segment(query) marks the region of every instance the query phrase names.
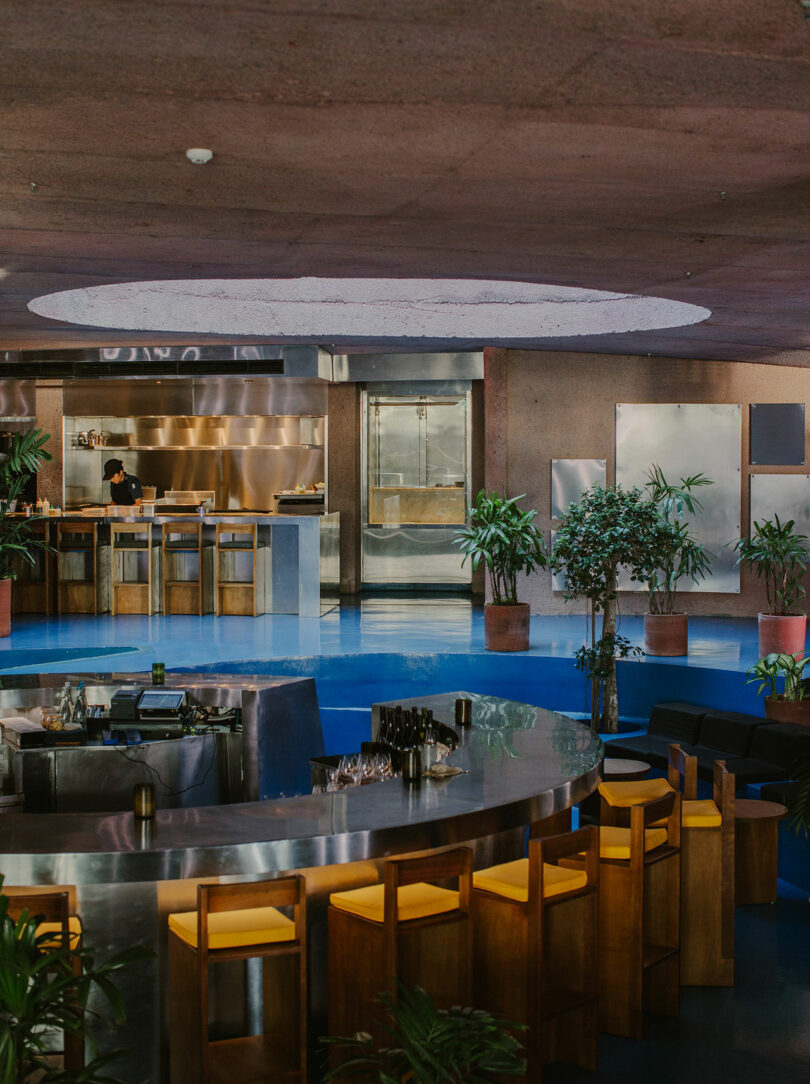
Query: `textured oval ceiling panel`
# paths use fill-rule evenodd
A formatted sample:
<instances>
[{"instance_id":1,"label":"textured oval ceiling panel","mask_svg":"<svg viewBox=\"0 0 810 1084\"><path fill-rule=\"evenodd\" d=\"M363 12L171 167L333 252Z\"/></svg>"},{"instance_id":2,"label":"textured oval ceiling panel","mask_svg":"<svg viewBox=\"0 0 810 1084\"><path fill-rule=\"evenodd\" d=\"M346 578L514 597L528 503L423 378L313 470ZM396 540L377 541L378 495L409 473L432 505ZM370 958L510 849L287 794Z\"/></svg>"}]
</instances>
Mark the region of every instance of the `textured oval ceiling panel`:
<instances>
[{"instance_id":1,"label":"textured oval ceiling panel","mask_svg":"<svg viewBox=\"0 0 810 1084\"><path fill-rule=\"evenodd\" d=\"M34 298L28 306L32 312L54 320L104 328L243 336L318 337L328 340L344 337L510 340L589 335L676 327L700 322L712 315L708 309L667 299L523 282L483 280L336 278L309 278L289 279L215 279L133 282L70 290Z\"/></svg>"}]
</instances>

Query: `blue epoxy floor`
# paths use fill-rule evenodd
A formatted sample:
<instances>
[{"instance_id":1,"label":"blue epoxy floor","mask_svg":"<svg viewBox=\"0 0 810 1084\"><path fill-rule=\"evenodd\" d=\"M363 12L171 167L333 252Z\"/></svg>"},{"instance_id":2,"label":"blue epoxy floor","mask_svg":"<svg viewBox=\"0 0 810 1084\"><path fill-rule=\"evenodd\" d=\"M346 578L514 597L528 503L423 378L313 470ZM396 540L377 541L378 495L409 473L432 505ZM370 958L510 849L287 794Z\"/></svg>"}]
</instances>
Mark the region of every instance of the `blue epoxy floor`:
<instances>
[{"instance_id":1,"label":"blue epoxy floor","mask_svg":"<svg viewBox=\"0 0 810 1084\"><path fill-rule=\"evenodd\" d=\"M12 669L19 672L60 671L62 665L44 657L42 665L14 653L68 648L81 650L90 669L95 648L104 649L104 667L127 671L147 670L156 659L170 667L182 667L222 661L381 652L484 654L482 609L465 599L450 599L371 598L348 602L322 618L300 618L296 615L268 615L257 618L241 617L83 616L41 617L34 615L15 615L10 638L0 641L0 671ZM690 654L684 659L656 659L657 664L743 671L757 659L756 619L722 618L690 618ZM572 658L587 632L584 616L537 616L532 618L530 656ZM633 643L642 644L642 618L624 617L620 629ZM129 653L120 657L108 653L114 645Z\"/></svg>"}]
</instances>

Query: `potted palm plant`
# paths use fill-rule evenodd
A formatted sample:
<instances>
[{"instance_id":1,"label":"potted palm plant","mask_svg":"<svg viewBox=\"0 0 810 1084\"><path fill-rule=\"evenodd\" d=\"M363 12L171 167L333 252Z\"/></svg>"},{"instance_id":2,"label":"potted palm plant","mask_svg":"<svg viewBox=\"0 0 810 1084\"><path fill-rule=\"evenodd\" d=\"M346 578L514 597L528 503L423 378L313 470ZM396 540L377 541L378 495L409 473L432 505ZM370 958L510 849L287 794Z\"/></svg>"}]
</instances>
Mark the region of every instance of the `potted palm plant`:
<instances>
[{"instance_id":1,"label":"potted palm plant","mask_svg":"<svg viewBox=\"0 0 810 1084\"><path fill-rule=\"evenodd\" d=\"M701 473L680 479L680 485L670 483L659 466L652 464L645 488L669 529L659 534L659 549L656 555L657 565L648 581L649 610L644 616L644 653L655 656L680 656L688 653L688 631L687 614L677 609L677 590L680 582L686 578L696 583L705 578L710 568L711 554L692 535L686 514L693 515L703 508L693 490L714 483Z\"/></svg>"},{"instance_id":2,"label":"potted palm plant","mask_svg":"<svg viewBox=\"0 0 810 1084\"><path fill-rule=\"evenodd\" d=\"M765 716L775 722L791 723L810 727L810 700L807 696L808 691L803 683L803 671L810 661L810 657L798 658L790 653L772 653L762 658L747 671L748 679L747 684L759 681L758 695L765 692ZM780 679L784 682L782 692L777 691Z\"/></svg>"},{"instance_id":3,"label":"potted palm plant","mask_svg":"<svg viewBox=\"0 0 810 1084\"><path fill-rule=\"evenodd\" d=\"M429 995L420 987L409 988L400 985L397 998L390 993L382 993L378 999L386 1011L388 1019L383 1026L390 1037L390 1045L375 1048L371 1034L361 1032L351 1038L328 1038L326 1042L338 1044L346 1049L346 1056L342 1063L325 1076L324 1083L355 1079L382 1084L405 1082L411 1084L493 1084L505 1076L523 1076L527 1069L521 1046L510 1030L523 1030L523 1025L501 1020L484 1011L458 1007L447 1010L436 1009Z\"/></svg>"},{"instance_id":4,"label":"potted palm plant","mask_svg":"<svg viewBox=\"0 0 810 1084\"><path fill-rule=\"evenodd\" d=\"M773 519L755 523L751 537L739 539L735 545L738 555L738 563L753 569L765 585L768 611L758 614L759 656L786 653L803 656L806 630L806 614L794 610L799 599L806 594L802 581L808 562L808 537L796 531L794 519L782 522L776 514Z\"/></svg>"},{"instance_id":5,"label":"potted palm plant","mask_svg":"<svg viewBox=\"0 0 810 1084\"><path fill-rule=\"evenodd\" d=\"M475 505L469 510L469 524L455 532L454 542L464 554L462 565L469 557L474 572L483 561L489 573L492 598L484 610L485 646L490 651L516 651L529 649L529 603L520 603L517 599L517 577L519 573L527 574L547 565L547 555L542 535L533 522L537 512L521 510L518 506L524 495L510 498L481 490L478 494Z\"/></svg>"},{"instance_id":6,"label":"potted palm plant","mask_svg":"<svg viewBox=\"0 0 810 1084\"><path fill-rule=\"evenodd\" d=\"M27 432L13 435L6 455L0 457L0 637L10 635L11 584L16 572L17 563L21 560L33 565L35 550L50 549L45 541L31 533L31 523L40 517L22 517L15 514L17 502L21 496L29 475L36 472L42 463L53 458L43 445L51 438L38 428Z\"/></svg>"}]
</instances>

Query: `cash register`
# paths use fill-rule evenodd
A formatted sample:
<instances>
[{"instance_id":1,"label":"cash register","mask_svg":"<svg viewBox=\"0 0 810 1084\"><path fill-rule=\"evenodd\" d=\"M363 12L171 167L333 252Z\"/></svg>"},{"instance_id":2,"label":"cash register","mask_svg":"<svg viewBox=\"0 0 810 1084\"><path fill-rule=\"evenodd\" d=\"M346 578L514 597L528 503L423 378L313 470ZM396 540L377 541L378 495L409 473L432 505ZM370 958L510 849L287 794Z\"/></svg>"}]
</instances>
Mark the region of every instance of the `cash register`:
<instances>
[{"instance_id":1,"label":"cash register","mask_svg":"<svg viewBox=\"0 0 810 1084\"><path fill-rule=\"evenodd\" d=\"M111 698L109 715L104 721L108 730L122 733L126 739L134 738L137 730L142 740L163 740L183 737L184 718L188 715L185 690L158 688L128 687L119 688Z\"/></svg>"}]
</instances>

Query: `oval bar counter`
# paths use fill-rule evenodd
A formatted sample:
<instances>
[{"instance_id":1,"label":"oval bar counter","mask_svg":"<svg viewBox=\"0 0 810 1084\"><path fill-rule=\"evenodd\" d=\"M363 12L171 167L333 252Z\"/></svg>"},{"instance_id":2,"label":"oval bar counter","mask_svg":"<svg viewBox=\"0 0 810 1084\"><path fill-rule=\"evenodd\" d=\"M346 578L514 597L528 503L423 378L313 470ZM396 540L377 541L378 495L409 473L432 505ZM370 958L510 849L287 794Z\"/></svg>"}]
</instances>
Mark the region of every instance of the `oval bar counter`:
<instances>
[{"instance_id":1,"label":"oval bar counter","mask_svg":"<svg viewBox=\"0 0 810 1084\"><path fill-rule=\"evenodd\" d=\"M160 1004L166 974L167 914L195 908L197 881L216 878L249 879L290 871L303 872L307 882L311 968L311 1038L325 1033L326 907L330 891L377 882L383 857L466 843L474 844L477 864L517 857L522 851L524 826L567 810L596 787L604 750L601 740L586 726L548 710L499 698L456 692L419 698L418 705L432 708L438 721L454 726L454 699L467 696L472 702L472 728L460 731L460 745L449 758L464 774L407 786L398 778L339 791L227 805L158 810L153 821L137 822L132 813L80 814L10 814L3 817L0 864L7 885L74 885L76 903L84 925L86 943L103 955L139 942L151 945L158 954L152 967L121 984L128 1008L128 1024L113 1036L112 1045L130 1050L113 1068L129 1084L166 1080L167 1007ZM172 674L172 685L181 686L183 675ZM233 674L222 681L234 685Z\"/></svg>"}]
</instances>

